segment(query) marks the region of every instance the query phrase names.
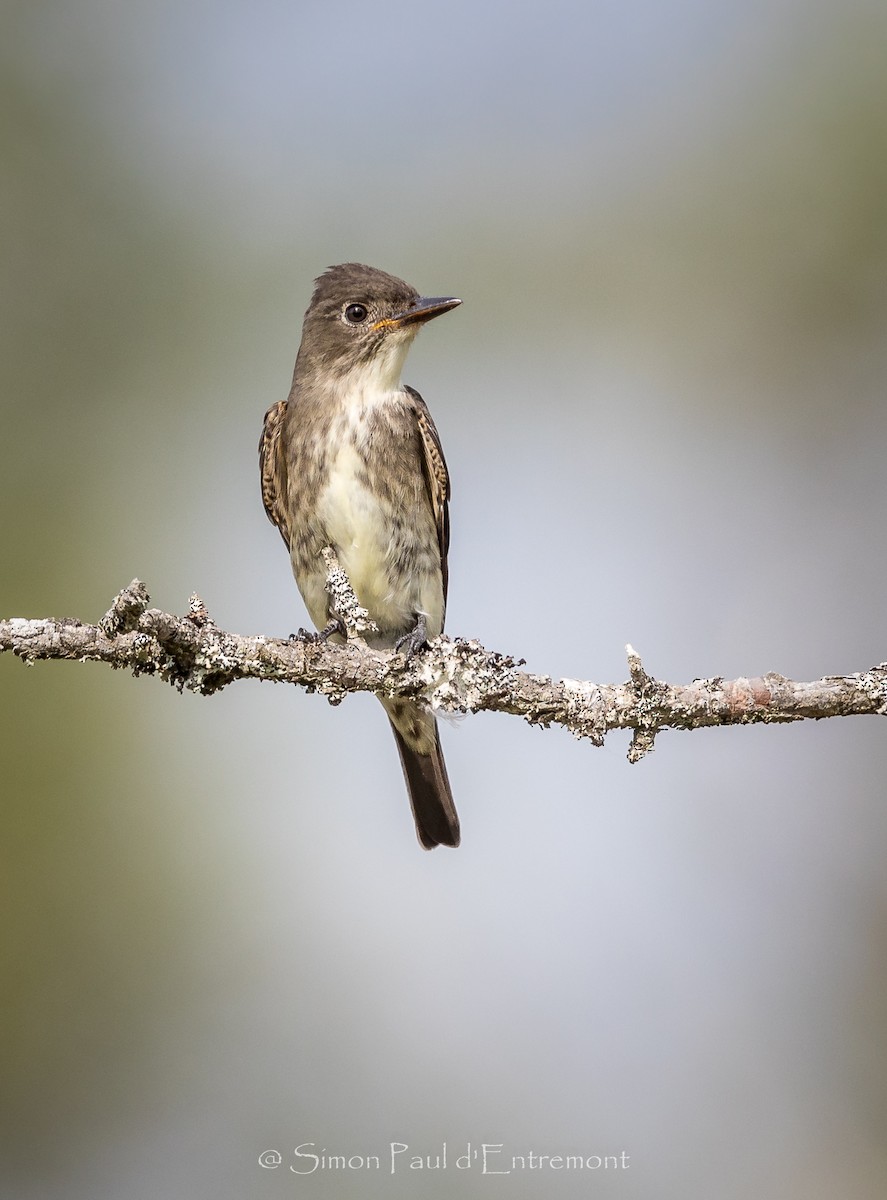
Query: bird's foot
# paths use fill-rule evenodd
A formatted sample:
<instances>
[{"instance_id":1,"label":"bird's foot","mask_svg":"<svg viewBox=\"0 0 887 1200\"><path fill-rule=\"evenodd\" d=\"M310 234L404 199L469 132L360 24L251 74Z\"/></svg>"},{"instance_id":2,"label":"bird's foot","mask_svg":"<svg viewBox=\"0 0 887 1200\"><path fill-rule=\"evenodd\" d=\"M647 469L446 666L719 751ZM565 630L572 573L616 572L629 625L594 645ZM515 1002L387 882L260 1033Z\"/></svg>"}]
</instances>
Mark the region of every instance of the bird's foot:
<instances>
[{"instance_id":1,"label":"bird's foot","mask_svg":"<svg viewBox=\"0 0 887 1200\"><path fill-rule=\"evenodd\" d=\"M322 631L310 631L301 627L296 634L291 634L288 640L312 644L322 644L335 634L347 635L345 626L341 619L336 617L331 619Z\"/></svg>"},{"instance_id":2,"label":"bird's foot","mask_svg":"<svg viewBox=\"0 0 887 1200\"><path fill-rule=\"evenodd\" d=\"M426 615L419 613L416 620L416 626L397 640L394 647L396 653L404 651L406 658L410 659L427 647L427 632Z\"/></svg>"}]
</instances>

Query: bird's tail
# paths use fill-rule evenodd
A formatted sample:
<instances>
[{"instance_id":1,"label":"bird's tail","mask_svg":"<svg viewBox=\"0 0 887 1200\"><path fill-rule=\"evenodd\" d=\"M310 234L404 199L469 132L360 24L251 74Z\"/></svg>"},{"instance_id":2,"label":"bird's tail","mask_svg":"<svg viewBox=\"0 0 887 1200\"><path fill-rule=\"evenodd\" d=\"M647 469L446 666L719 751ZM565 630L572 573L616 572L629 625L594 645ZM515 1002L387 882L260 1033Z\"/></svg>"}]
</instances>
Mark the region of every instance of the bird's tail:
<instances>
[{"instance_id":1,"label":"bird's tail","mask_svg":"<svg viewBox=\"0 0 887 1200\"><path fill-rule=\"evenodd\" d=\"M438 845L458 846L460 842L460 827L450 788L435 718L415 705L401 700L383 700L397 745L414 816L418 838L424 848L431 849Z\"/></svg>"}]
</instances>

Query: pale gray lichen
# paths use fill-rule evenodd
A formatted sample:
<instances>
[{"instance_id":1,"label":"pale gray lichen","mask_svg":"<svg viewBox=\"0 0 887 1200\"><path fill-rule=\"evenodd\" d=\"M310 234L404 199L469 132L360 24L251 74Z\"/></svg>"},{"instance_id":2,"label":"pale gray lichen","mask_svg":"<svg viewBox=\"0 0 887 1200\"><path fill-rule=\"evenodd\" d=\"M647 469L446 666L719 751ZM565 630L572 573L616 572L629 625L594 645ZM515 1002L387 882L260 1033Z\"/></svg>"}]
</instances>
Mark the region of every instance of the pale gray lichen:
<instances>
[{"instance_id":1,"label":"pale gray lichen","mask_svg":"<svg viewBox=\"0 0 887 1200\"><path fill-rule=\"evenodd\" d=\"M565 700L564 723L576 739L588 738L597 746L602 746L604 741L604 730L601 719L602 699L600 687L592 682L565 678L560 681Z\"/></svg>"},{"instance_id":2,"label":"pale gray lichen","mask_svg":"<svg viewBox=\"0 0 887 1200\"><path fill-rule=\"evenodd\" d=\"M356 637L351 644L295 644L262 636L244 637L217 629L199 597L193 596L184 618L149 608L145 585L135 580L115 598L103 627L69 619L0 619L0 651L11 651L28 665L41 658L99 661L140 674L156 675L176 687L209 695L240 677L294 683L309 691L320 691L334 704L354 690L413 700L436 710L463 712L494 711L518 715L535 725L559 724L599 745L607 731L623 727L635 730L628 756L634 762L650 751L660 729L793 721L854 714L887 714L887 663L858 674L797 683L773 673L730 681L717 677L670 686L648 675L637 652L627 646L630 682L622 684L598 684L569 678L560 681L519 670L523 662L485 649L475 640L436 638L429 648L411 658L372 648ZM350 587L343 571L334 588L346 608Z\"/></svg>"},{"instance_id":3,"label":"pale gray lichen","mask_svg":"<svg viewBox=\"0 0 887 1200\"><path fill-rule=\"evenodd\" d=\"M359 604L346 573L342 568L332 547L328 546L323 549L322 553L327 569L327 578L326 589L332 601L332 609L344 625L348 638L362 639L362 635L369 633L379 633L378 627L369 614L368 610Z\"/></svg>"}]
</instances>

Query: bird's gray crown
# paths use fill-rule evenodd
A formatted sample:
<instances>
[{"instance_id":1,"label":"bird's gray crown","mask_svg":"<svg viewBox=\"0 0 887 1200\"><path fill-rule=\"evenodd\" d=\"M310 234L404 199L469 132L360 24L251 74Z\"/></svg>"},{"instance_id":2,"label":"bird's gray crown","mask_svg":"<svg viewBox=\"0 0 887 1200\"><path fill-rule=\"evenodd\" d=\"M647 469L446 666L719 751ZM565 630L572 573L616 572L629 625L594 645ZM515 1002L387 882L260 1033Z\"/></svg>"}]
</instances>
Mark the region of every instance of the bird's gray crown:
<instances>
[{"instance_id":1,"label":"bird's gray crown","mask_svg":"<svg viewBox=\"0 0 887 1200\"><path fill-rule=\"evenodd\" d=\"M334 312L338 313L344 306L351 302L387 308L391 314L407 309L419 296L418 291L406 282L381 270L359 263L346 263L330 267L316 279L310 307L307 313L318 310L328 315Z\"/></svg>"}]
</instances>

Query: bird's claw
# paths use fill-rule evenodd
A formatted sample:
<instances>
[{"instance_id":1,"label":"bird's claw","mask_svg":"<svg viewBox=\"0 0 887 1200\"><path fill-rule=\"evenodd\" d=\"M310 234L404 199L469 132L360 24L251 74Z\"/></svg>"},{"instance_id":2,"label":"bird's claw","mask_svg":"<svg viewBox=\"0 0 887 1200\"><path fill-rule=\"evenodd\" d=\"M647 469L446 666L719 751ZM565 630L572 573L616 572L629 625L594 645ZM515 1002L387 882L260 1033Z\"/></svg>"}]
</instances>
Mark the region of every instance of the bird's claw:
<instances>
[{"instance_id":1,"label":"bird's claw","mask_svg":"<svg viewBox=\"0 0 887 1200\"><path fill-rule=\"evenodd\" d=\"M404 652L407 659L410 659L427 647L427 631L426 618L424 614L418 614L415 627L396 640L394 648L396 653Z\"/></svg>"},{"instance_id":2,"label":"bird's claw","mask_svg":"<svg viewBox=\"0 0 887 1200\"><path fill-rule=\"evenodd\" d=\"M291 634L288 640L311 644L323 644L333 635L338 633L346 637L346 630L343 622L338 618L332 618L322 631L310 631L301 627L296 634Z\"/></svg>"}]
</instances>

